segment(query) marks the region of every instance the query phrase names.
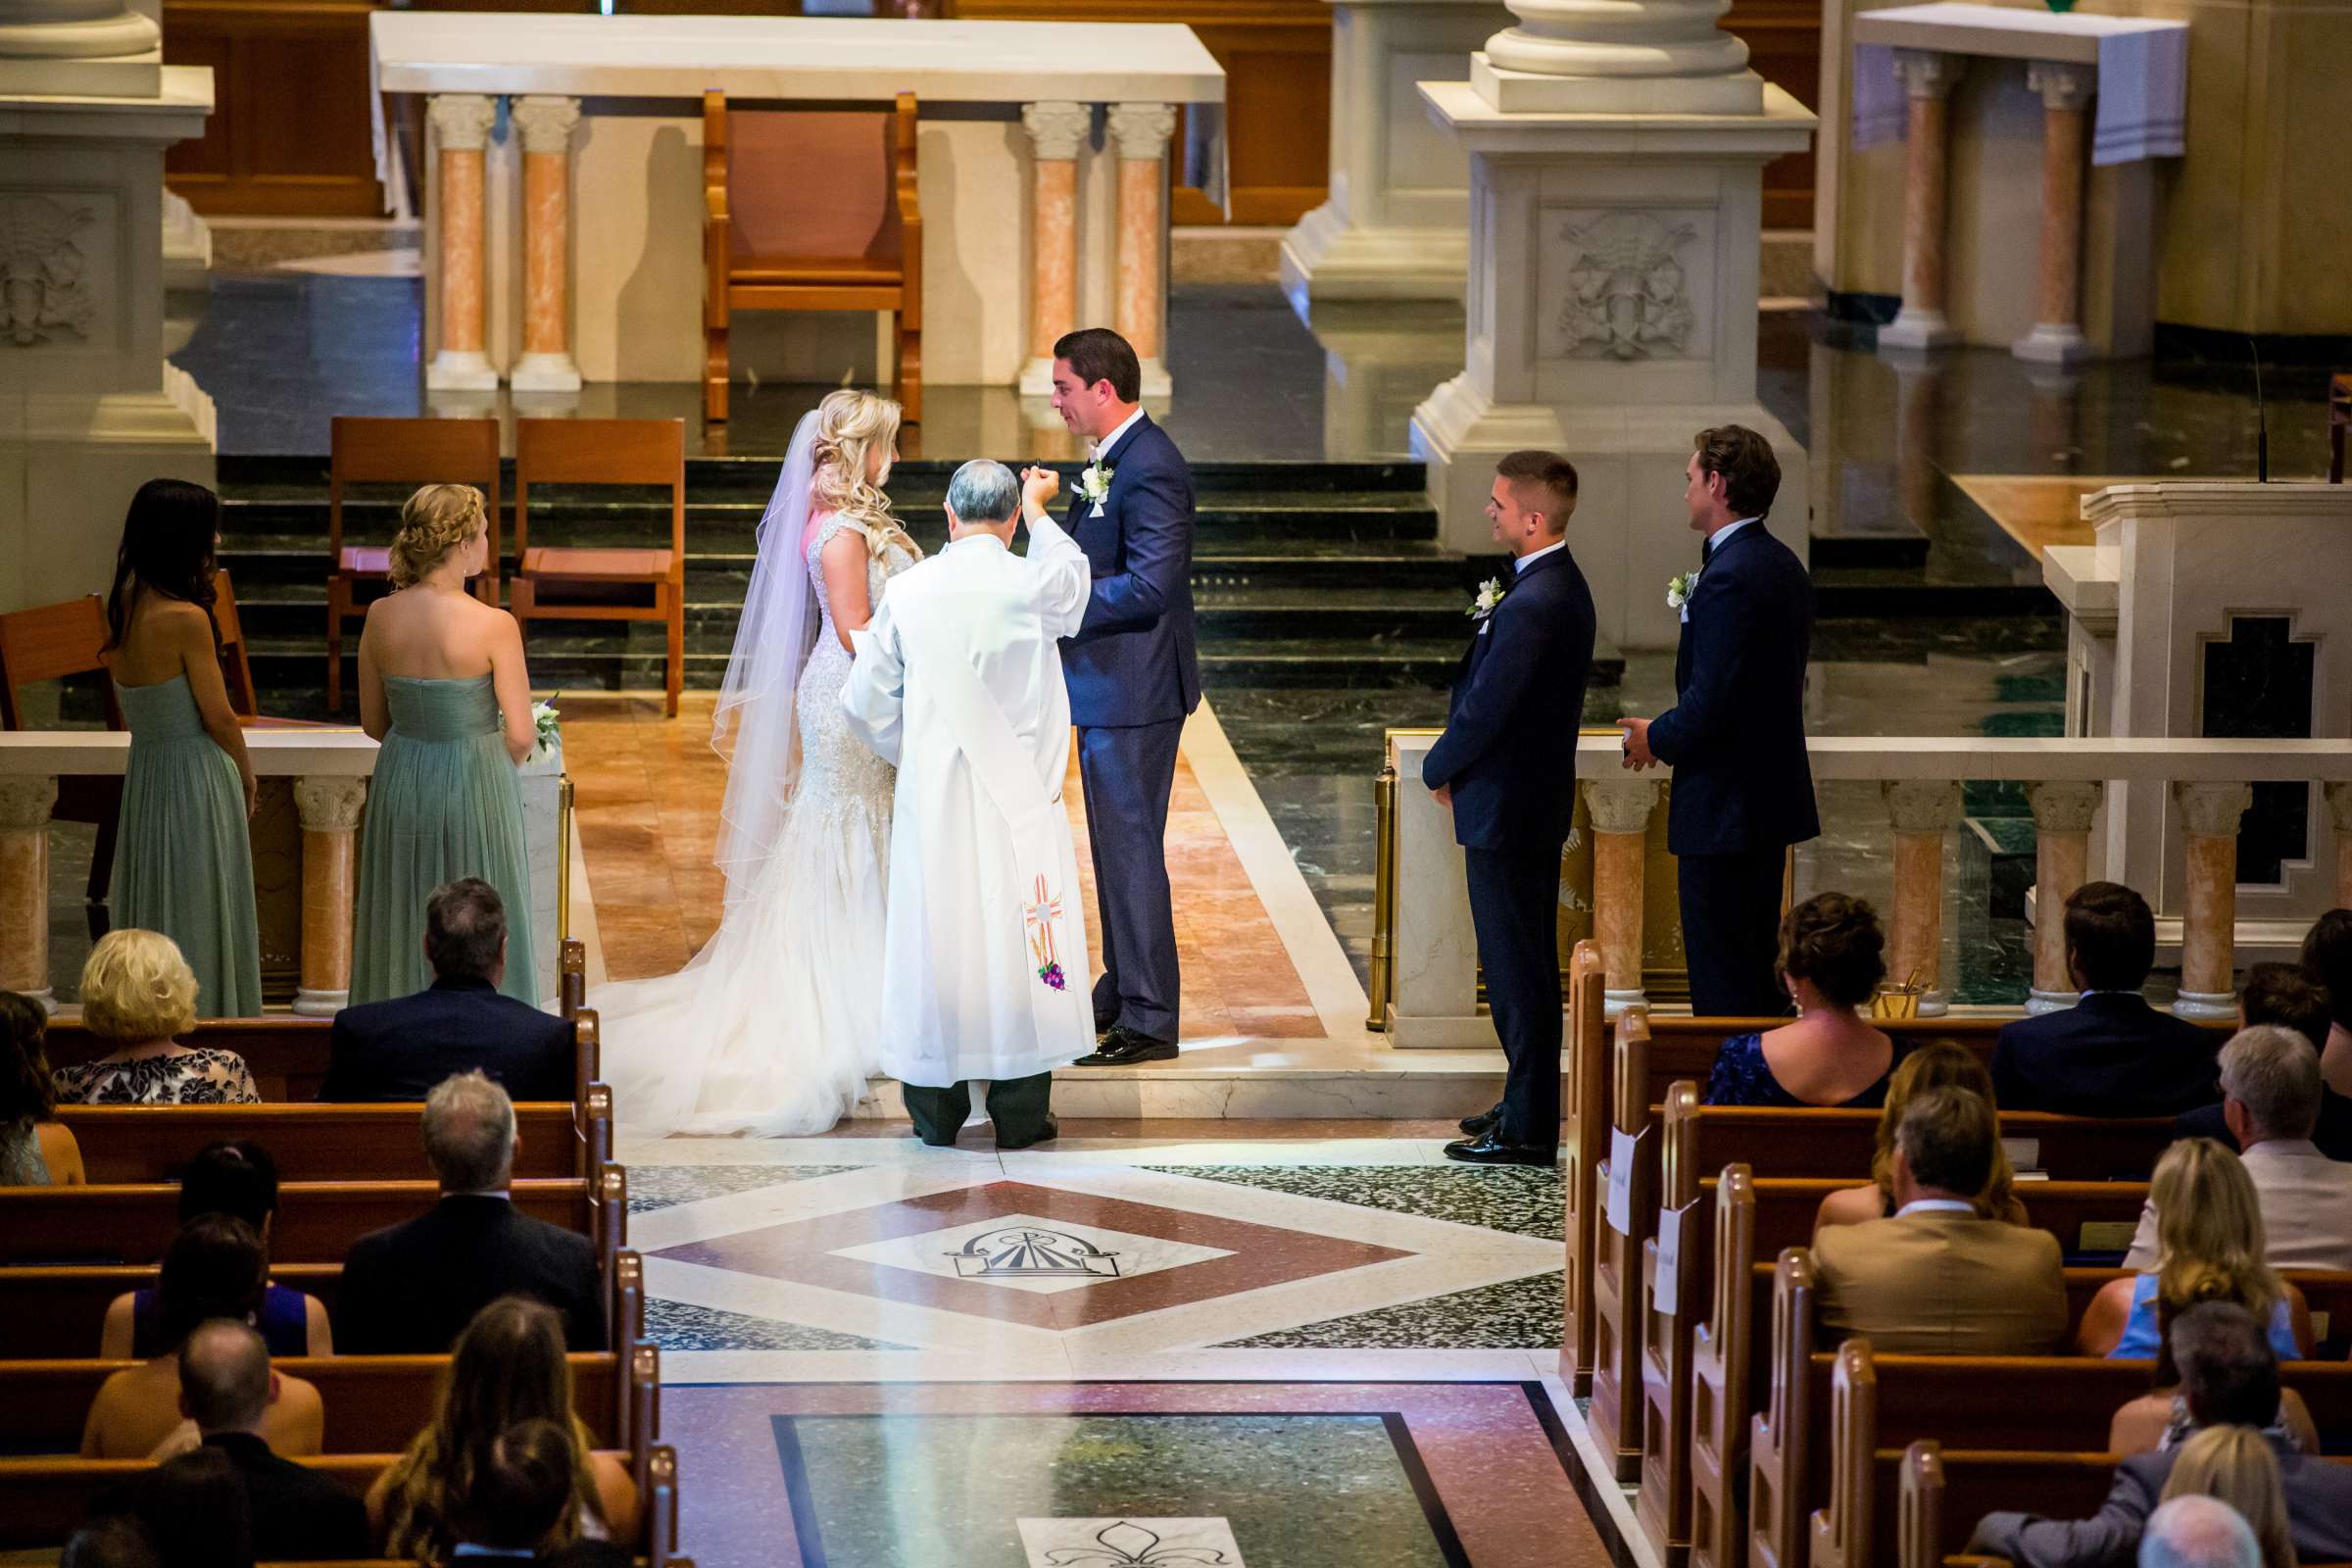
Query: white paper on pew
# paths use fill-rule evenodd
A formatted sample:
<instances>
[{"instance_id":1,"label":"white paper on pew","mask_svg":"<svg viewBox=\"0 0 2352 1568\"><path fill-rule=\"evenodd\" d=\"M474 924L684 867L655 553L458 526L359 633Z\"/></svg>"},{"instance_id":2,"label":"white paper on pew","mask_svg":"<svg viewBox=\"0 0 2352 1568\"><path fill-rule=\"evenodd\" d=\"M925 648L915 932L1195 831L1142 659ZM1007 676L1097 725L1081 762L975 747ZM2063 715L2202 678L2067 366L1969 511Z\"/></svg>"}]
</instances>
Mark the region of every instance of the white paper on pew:
<instances>
[{"instance_id":1,"label":"white paper on pew","mask_svg":"<svg viewBox=\"0 0 2352 1568\"><path fill-rule=\"evenodd\" d=\"M1633 1136L1620 1129L1612 1129L1610 1149L1606 1171L1605 1219L1610 1228L1621 1235L1631 1236L1631 1183L1635 1166L1637 1142Z\"/></svg>"},{"instance_id":2,"label":"white paper on pew","mask_svg":"<svg viewBox=\"0 0 2352 1568\"><path fill-rule=\"evenodd\" d=\"M1656 1273L1651 1309L1660 1314L1673 1315L1679 1311L1679 1258L1684 1238L1685 1222L1696 1206L1695 1202L1680 1209L1661 1209L1656 1245Z\"/></svg>"},{"instance_id":3,"label":"white paper on pew","mask_svg":"<svg viewBox=\"0 0 2352 1568\"><path fill-rule=\"evenodd\" d=\"M2001 1138L2000 1144L2014 1170L2021 1175L2039 1170L2038 1160L2039 1141L2034 1138Z\"/></svg>"}]
</instances>

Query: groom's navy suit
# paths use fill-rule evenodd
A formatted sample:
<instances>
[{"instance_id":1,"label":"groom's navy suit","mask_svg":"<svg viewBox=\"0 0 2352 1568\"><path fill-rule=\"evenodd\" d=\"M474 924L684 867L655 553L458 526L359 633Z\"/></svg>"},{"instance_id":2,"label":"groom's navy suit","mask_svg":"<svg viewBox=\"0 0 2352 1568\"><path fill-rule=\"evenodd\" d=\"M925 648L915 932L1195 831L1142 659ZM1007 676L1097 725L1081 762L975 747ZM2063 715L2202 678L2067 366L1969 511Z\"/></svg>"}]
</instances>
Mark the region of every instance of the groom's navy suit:
<instances>
[{"instance_id":1,"label":"groom's navy suit","mask_svg":"<svg viewBox=\"0 0 2352 1568\"><path fill-rule=\"evenodd\" d=\"M1481 623L1452 689L1446 730L1424 759L1424 785L1450 790L1455 837L1464 850L1473 921L1494 1022L1509 1063L1499 1134L1504 1143L1550 1150L1558 1141L1562 1011L1556 938L1560 862L1574 808L1577 736L1596 638L1592 593L1565 545L1516 569L1502 600Z\"/></svg>"},{"instance_id":2,"label":"groom's navy suit","mask_svg":"<svg viewBox=\"0 0 2352 1568\"><path fill-rule=\"evenodd\" d=\"M1182 725L1200 698L1191 582L1195 517L1190 469L1170 438L1145 415L1128 427L1101 458L1113 471L1102 508L1075 494L1063 523L1093 565L1092 595L1079 632L1061 645L1072 720L1078 731L1080 768L1101 920L1103 965L1093 995L1097 1024L1120 1023L1143 1035L1172 1044L1178 1035L1180 978L1163 842Z\"/></svg>"},{"instance_id":3,"label":"groom's navy suit","mask_svg":"<svg viewBox=\"0 0 2352 1568\"><path fill-rule=\"evenodd\" d=\"M1682 626L1676 671L1677 705L1648 726L1650 752L1674 768L1669 807L1669 849L1677 858L1681 912L1694 1012L1704 1016L1779 1015L1789 1005L1775 972L1784 868L1787 847L1820 833L1803 721L1804 680L1814 614L1814 591L1805 564L1758 519L1740 526L1702 554L1703 564Z\"/></svg>"}]
</instances>

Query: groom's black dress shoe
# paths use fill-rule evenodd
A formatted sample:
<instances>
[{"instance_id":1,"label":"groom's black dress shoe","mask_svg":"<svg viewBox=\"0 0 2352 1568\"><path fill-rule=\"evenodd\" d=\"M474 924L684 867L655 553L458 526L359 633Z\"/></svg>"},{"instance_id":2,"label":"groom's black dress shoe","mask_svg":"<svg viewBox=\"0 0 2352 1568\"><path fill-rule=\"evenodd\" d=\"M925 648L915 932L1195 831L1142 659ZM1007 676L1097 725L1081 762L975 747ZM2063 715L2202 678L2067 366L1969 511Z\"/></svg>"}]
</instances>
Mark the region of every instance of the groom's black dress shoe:
<instances>
[{"instance_id":1,"label":"groom's black dress shoe","mask_svg":"<svg viewBox=\"0 0 2352 1568\"><path fill-rule=\"evenodd\" d=\"M1447 1158L1466 1163L1489 1165L1516 1165L1549 1167L1556 1163L1557 1149L1505 1143L1500 1139L1498 1125L1477 1136L1446 1145L1443 1152Z\"/></svg>"},{"instance_id":2,"label":"groom's black dress shoe","mask_svg":"<svg viewBox=\"0 0 2352 1568\"><path fill-rule=\"evenodd\" d=\"M1155 1039L1122 1025L1112 1028L1096 1053L1078 1058L1074 1065L1089 1066L1127 1066L1175 1059L1179 1053L1175 1043Z\"/></svg>"},{"instance_id":3,"label":"groom's black dress shoe","mask_svg":"<svg viewBox=\"0 0 2352 1568\"><path fill-rule=\"evenodd\" d=\"M1499 1103L1486 1111L1459 1119L1458 1125L1463 1133L1474 1140L1488 1133L1499 1125L1503 1107Z\"/></svg>"}]
</instances>

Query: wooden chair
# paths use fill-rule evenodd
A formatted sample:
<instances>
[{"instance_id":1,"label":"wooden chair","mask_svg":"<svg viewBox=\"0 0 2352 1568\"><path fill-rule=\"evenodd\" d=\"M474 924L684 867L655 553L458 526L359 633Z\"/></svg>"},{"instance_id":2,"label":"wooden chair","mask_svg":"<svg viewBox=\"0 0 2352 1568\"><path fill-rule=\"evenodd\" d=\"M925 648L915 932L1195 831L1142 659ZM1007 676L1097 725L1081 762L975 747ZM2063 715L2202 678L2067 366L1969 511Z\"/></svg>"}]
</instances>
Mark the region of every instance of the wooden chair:
<instances>
[{"instance_id":1,"label":"wooden chair","mask_svg":"<svg viewBox=\"0 0 2352 1568\"><path fill-rule=\"evenodd\" d=\"M23 687L93 672L98 673L106 728L119 732L127 726L101 656L109 636L103 599L94 595L0 615L0 729L25 729ZM123 786L121 776L61 776L51 817L56 820L93 824L98 831L85 892L87 904L102 906L108 896ZM90 918L92 939L104 933L104 912L93 909Z\"/></svg>"},{"instance_id":2,"label":"wooden chair","mask_svg":"<svg viewBox=\"0 0 2352 1568\"><path fill-rule=\"evenodd\" d=\"M471 483L483 491L488 521L488 564L473 585L477 596L494 606L498 601L502 503L498 422L493 418L374 417L337 416L332 420L329 529L330 569L327 581L327 710L342 711L342 635L344 623L366 608L357 597L361 584L388 582L389 544L346 545L344 540L345 486L364 483Z\"/></svg>"},{"instance_id":3,"label":"wooden chair","mask_svg":"<svg viewBox=\"0 0 2352 1568\"><path fill-rule=\"evenodd\" d=\"M913 93L899 93L894 111L731 111L723 92L705 93L706 419L716 424L727 419L730 318L735 311L769 310L893 312L897 318L893 391L910 424L921 417L922 224L916 172L917 104Z\"/></svg>"},{"instance_id":4,"label":"wooden chair","mask_svg":"<svg viewBox=\"0 0 2352 1568\"><path fill-rule=\"evenodd\" d=\"M511 591L511 610L527 634L529 621L538 618L664 622L666 629L665 712L676 717L683 677L685 527L684 426L681 419L520 419L516 421L514 524L517 564ZM533 546L528 542L533 486L600 484L666 487L670 493L670 542L666 548L591 548Z\"/></svg>"}]
</instances>

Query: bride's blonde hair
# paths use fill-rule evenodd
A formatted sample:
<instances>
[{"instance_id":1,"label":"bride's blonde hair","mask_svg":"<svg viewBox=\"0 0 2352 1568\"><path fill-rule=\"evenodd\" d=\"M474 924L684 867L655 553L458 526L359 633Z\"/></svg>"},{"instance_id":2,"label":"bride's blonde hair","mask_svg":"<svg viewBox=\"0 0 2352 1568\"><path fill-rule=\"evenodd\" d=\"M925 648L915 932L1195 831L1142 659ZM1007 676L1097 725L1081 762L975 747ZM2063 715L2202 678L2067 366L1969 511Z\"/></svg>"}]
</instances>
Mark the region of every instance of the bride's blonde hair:
<instances>
[{"instance_id":1,"label":"bride's blonde hair","mask_svg":"<svg viewBox=\"0 0 2352 1568\"><path fill-rule=\"evenodd\" d=\"M887 479L890 453L901 425L903 411L896 401L859 390L846 388L827 394L818 407L813 456L815 467L811 488L812 511L833 512L861 525L871 555L879 559L894 541L915 556L922 554L891 514L889 498L865 476L873 452L885 453L880 477Z\"/></svg>"}]
</instances>

